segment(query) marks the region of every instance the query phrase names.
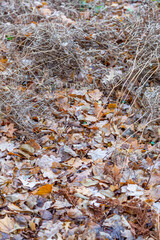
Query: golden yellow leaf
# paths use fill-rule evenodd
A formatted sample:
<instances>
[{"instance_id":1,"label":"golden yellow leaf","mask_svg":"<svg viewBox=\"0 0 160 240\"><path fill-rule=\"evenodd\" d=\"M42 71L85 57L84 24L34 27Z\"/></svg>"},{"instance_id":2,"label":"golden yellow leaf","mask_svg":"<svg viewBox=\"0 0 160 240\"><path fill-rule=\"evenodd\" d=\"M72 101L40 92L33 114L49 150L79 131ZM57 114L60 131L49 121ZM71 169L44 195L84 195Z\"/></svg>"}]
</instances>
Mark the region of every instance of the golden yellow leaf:
<instances>
[{"instance_id":1,"label":"golden yellow leaf","mask_svg":"<svg viewBox=\"0 0 160 240\"><path fill-rule=\"evenodd\" d=\"M114 109L118 106L117 105L116 103L112 103L108 104L107 108L108 106L108 109Z\"/></svg>"},{"instance_id":2,"label":"golden yellow leaf","mask_svg":"<svg viewBox=\"0 0 160 240\"><path fill-rule=\"evenodd\" d=\"M47 184L41 187L39 187L38 191L35 193L33 194L38 195L47 195L51 193L52 191L52 184Z\"/></svg>"},{"instance_id":3,"label":"golden yellow leaf","mask_svg":"<svg viewBox=\"0 0 160 240\"><path fill-rule=\"evenodd\" d=\"M7 63L8 60L7 59L4 55L3 58L2 56L0 62L3 63Z\"/></svg>"},{"instance_id":4,"label":"golden yellow leaf","mask_svg":"<svg viewBox=\"0 0 160 240\"><path fill-rule=\"evenodd\" d=\"M43 1L42 0L42 4L43 6L47 5L47 2Z\"/></svg>"}]
</instances>

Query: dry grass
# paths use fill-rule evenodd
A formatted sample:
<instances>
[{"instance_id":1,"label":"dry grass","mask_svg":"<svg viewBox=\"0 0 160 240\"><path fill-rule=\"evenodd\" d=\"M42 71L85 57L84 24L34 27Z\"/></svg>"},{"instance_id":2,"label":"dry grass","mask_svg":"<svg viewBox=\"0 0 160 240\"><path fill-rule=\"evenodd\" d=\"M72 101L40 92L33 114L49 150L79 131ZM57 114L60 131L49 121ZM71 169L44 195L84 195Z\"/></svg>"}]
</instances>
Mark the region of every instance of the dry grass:
<instances>
[{"instance_id":1,"label":"dry grass","mask_svg":"<svg viewBox=\"0 0 160 240\"><path fill-rule=\"evenodd\" d=\"M53 6L52 0L47 2L51 10L56 6L57 12L47 19L39 10L33 1L15 1L8 1L2 6L0 15L1 23L1 42L7 47L1 53L6 55L9 64L5 71L1 71L0 101L1 113L10 118L20 126L25 129L32 129L35 124L32 120L35 115L41 118L49 118L53 117L54 99L53 95L55 89L66 87L78 88L88 86L91 88L100 87L108 96L108 101L110 101L110 97L114 96L115 90L119 89L121 93L117 100L119 104L127 98L129 93L133 95L133 106L137 100L147 114L149 113L148 122L158 118L160 113L159 106L159 82L160 72L159 67L160 57L159 10L155 4L143 3L136 12L128 14L122 18L117 18L117 8L110 7L109 5L99 10L98 14L95 13L95 7L98 1L91 2L90 10L85 6L90 15L90 20L80 17L80 1L64 1L63 3L56 1ZM75 20L75 23L69 25L63 21L63 16L62 11L68 17ZM157 85L156 89L150 89L150 81ZM88 74L92 76L93 80L91 84L88 83ZM14 37L8 41L6 35ZM145 95L146 90L151 92Z\"/></svg>"}]
</instances>

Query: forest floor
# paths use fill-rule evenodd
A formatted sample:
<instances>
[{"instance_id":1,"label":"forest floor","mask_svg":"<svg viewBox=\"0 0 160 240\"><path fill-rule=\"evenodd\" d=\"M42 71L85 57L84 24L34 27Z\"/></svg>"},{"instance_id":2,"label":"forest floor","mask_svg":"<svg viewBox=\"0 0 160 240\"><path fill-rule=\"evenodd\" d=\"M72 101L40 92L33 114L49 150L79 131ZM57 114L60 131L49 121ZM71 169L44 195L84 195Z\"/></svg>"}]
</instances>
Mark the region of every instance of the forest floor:
<instances>
[{"instance_id":1,"label":"forest floor","mask_svg":"<svg viewBox=\"0 0 160 240\"><path fill-rule=\"evenodd\" d=\"M62 240L144 240L160 240L160 124L160 71L159 67L160 59L159 6L157 1L112 1L88 0L62 1L1 0L0 14L0 135L0 239L24 240L29 239L49 240L53 239Z\"/></svg>"}]
</instances>

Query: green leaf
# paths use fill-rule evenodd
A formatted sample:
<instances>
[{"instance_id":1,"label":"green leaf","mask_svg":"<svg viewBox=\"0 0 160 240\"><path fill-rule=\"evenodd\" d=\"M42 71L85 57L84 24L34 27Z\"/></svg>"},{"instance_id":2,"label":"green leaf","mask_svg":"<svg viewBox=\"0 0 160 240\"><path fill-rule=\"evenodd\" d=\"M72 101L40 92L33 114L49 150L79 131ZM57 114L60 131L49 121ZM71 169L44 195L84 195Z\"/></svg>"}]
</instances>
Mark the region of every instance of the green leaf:
<instances>
[{"instance_id":1,"label":"green leaf","mask_svg":"<svg viewBox=\"0 0 160 240\"><path fill-rule=\"evenodd\" d=\"M14 37L11 35L6 35L8 41L9 40L10 41L11 39L12 41Z\"/></svg>"}]
</instances>

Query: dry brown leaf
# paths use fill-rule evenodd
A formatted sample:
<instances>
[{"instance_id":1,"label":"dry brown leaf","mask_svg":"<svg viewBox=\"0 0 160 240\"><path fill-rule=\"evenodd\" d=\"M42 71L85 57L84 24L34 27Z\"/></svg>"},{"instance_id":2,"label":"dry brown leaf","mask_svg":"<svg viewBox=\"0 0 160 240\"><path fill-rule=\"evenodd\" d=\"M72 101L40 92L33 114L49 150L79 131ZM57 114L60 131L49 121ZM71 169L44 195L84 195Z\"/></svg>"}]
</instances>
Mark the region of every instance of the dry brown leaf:
<instances>
[{"instance_id":1,"label":"dry brown leaf","mask_svg":"<svg viewBox=\"0 0 160 240\"><path fill-rule=\"evenodd\" d=\"M94 111L96 116L98 120L100 120L103 114L103 106L100 106L96 101L94 104L95 110L96 111Z\"/></svg>"},{"instance_id":2,"label":"dry brown leaf","mask_svg":"<svg viewBox=\"0 0 160 240\"><path fill-rule=\"evenodd\" d=\"M10 125L5 125L2 131L7 137L11 137L12 139L13 135L13 134L17 129L14 128L14 124L12 123L8 124Z\"/></svg>"},{"instance_id":3,"label":"dry brown leaf","mask_svg":"<svg viewBox=\"0 0 160 240\"><path fill-rule=\"evenodd\" d=\"M20 146L20 150L29 154L32 155L34 154L34 148L32 147L28 144L23 144Z\"/></svg>"},{"instance_id":4,"label":"dry brown leaf","mask_svg":"<svg viewBox=\"0 0 160 240\"><path fill-rule=\"evenodd\" d=\"M11 232L9 231L12 231L14 227L14 220L10 218L6 215L5 218L1 219L0 220L0 231L8 234Z\"/></svg>"},{"instance_id":5,"label":"dry brown leaf","mask_svg":"<svg viewBox=\"0 0 160 240\"><path fill-rule=\"evenodd\" d=\"M16 205L11 203L10 202L7 206L9 210L14 211L21 211L23 210Z\"/></svg>"},{"instance_id":6,"label":"dry brown leaf","mask_svg":"<svg viewBox=\"0 0 160 240\"><path fill-rule=\"evenodd\" d=\"M86 178L81 181L82 185L84 185L86 187L93 186L97 184L98 184L99 181L90 179L91 178Z\"/></svg>"},{"instance_id":7,"label":"dry brown leaf","mask_svg":"<svg viewBox=\"0 0 160 240\"><path fill-rule=\"evenodd\" d=\"M34 221L32 220L34 220L33 218L30 222L29 220L29 227L30 227L32 231L36 231L36 225Z\"/></svg>"},{"instance_id":8,"label":"dry brown leaf","mask_svg":"<svg viewBox=\"0 0 160 240\"><path fill-rule=\"evenodd\" d=\"M89 92L88 94L91 99L95 101L98 101L102 96L102 94L99 89L95 89L95 90Z\"/></svg>"},{"instance_id":9,"label":"dry brown leaf","mask_svg":"<svg viewBox=\"0 0 160 240\"><path fill-rule=\"evenodd\" d=\"M72 203L71 205L66 199L62 201L56 200L56 201L53 205L54 208L57 209L61 209L65 208L72 207Z\"/></svg>"},{"instance_id":10,"label":"dry brown leaf","mask_svg":"<svg viewBox=\"0 0 160 240\"><path fill-rule=\"evenodd\" d=\"M98 121L96 120L98 119L94 116L85 114L85 121L94 122Z\"/></svg>"},{"instance_id":11,"label":"dry brown leaf","mask_svg":"<svg viewBox=\"0 0 160 240\"><path fill-rule=\"evenodd\" d=\"M35 151L38 151L41 147L34 139L31 139L25 143L28 144L32 147L33 147Z\"/></svg>"},{"instance_id":12,"label":"dry brown leaf","mask_svg":"<svg viewBox=\"0 0 160 240\"><path fill-rule=\"evenodd\" d=\"M73 219L79 218L83 217L83 215L81 211L76 208L72 209L69 209L67 212L68 216Z\"/></svg>"},{"instance_id":13,"label":"dry brown leaf","mask_svg":"<svg viewBox=\"0 0 160 240\"><path fill-rule=\"evenodd\" d=\"M88 81L90 83L94 82L93 81L93 76L90 74L87 75Z\"/></svg>"}]
</instances>

